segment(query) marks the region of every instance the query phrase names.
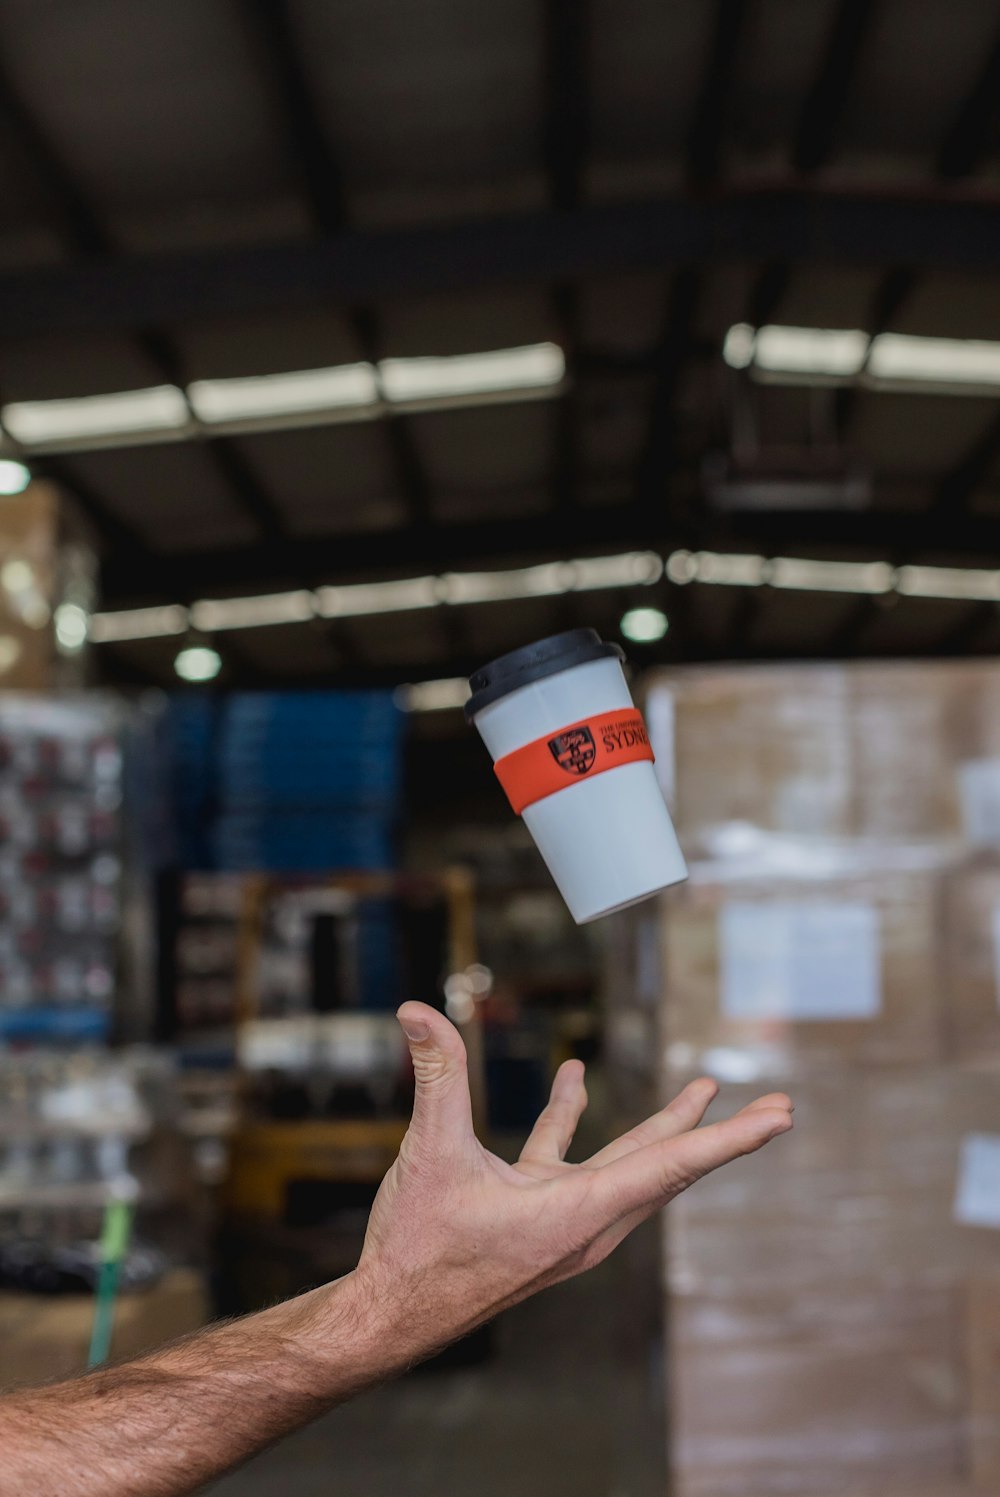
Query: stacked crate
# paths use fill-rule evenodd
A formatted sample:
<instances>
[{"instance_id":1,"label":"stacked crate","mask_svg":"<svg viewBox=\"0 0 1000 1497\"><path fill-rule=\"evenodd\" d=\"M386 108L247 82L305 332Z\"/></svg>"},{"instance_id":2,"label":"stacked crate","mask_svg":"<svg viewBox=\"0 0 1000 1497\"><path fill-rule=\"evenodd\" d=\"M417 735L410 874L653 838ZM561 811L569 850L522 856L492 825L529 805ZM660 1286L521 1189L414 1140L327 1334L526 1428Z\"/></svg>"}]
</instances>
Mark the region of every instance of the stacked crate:
<instances>
[{"instance_id":1,"label":"stacked crate","mask_svg":"<svg viewBox=\"0 0 1000 1497\"><path fill-rule=\"evenodd\" d=\"M724 1086L716 1116L771 1090L787 1090L796 1102L796 1129L758 1155L697 1185L665 1214L671 1470L676 1497L750 1497L904 1490L913 1497L996 1486L1000 1457L1000 866L989 844L1000 830L1000 667L984 664L681 671L649 680L642 695L661 774L692 869L689 883L623 922L648 1026L655 1008L659 1089L673 1095L693 1074L714 1074ZM639 1007L615 1023L638 1034Z\"/></svg>"},{"instance_id":2,"label":"stacked crate","mask_svg":"<svg viewBox=\"0 0 1000 1497\"><path fill-rule=\"evenodd\" d=\"M118 704L100 695L69 694L59 697L0 692L0 1042L95 1042L108 1038L123 1007L116 1000L120 984L120 946L126 911L123 808L125 786L122 745L126 716Z\"/></svg>"},{"instance_id":3,"label":"stacked crate","mask_svg":"<svg viewBox=\"0 0 1000 1497\"><path fill-rule=\"evenodd\" d=\"M394 867L401 800L403 716L387 691L239 693L212 698L200 693L179 694L173 700L167 721L180 842L179 863L183 868L228 871L276 870L294 872Z\"/></svg>"}]
</instances>

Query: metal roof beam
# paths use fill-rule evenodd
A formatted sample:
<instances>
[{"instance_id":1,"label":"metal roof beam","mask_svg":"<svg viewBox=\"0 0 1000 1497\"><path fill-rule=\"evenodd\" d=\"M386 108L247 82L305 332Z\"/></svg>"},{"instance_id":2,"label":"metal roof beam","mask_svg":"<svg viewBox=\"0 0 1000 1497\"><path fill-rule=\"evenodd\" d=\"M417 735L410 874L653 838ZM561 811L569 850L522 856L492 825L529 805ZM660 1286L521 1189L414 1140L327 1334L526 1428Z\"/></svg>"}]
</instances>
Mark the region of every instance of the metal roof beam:
<instances>
[{"instance_id":1,"label":"metal roof beam","mask_svg":"<svg viewBox=\"0 0 1000 1497\"><path fill-rule=\"evenodd\" d=\"M137 328L213 315L326 303L357 307L385 295L406 296L449 290L474 290L512 283L539 283L698 261L707 265L753 260L891 266L913 260L915 251L926 268L996 271L1000 266L1000 201L839 193L777 188L692 200L687 196L477 220L457 225L370 232L355 231L316 241L112 259L0 273L0 323L8 336Z\"/></svg>"},{"instance_id":2,"label":"metal roof beam","mask_svg":"<svg viewBox=\"0 0 1000 1497\"><path fill-rule=\"evenodd\" d=\"M223 485L238 507L256 526L263 538L277 538L285 532L285 526L278 507L231 437L213 434L198 422L189 402L188 408L200 444ZM136 336L140 347L168 381L184 391L188 382L181 355L172 338L160 330L146 328Z\"/></svg>"},{"instance_id":3,"label":"metal roof beam","mask_svg":"<svg viewBox=\"0 0 1000 1497\"><path fill-rule=\"evenodd\" d=\"M943 181L955 181L970 175L978 166L995 142L1000 119L1000 31L973 85L961 103L941 145L936 164L936 173Z\"/></svg>"},{"instance_id":4,"label":"metal roof beam","mask_svg":"<svg viewBox=\"0 0 1000 1497\"><path fill-rule=\"evenodd\" d=\"M981 601L969 605L958 622L946 631L932 646L933 654L945 656L960 656L983 651L988 645L995 649L1000 617L1000 608L995 602Z\"/></svg>"},{"instance_id":5,"label":"metal roof beam","mask_svg":"<svg viewBox=\"0 0 1000 1497\"><path fill-rule=\"evenodd\" d=\"M310 86L287 0L243 0L243 10L258 49L262 73L273 100L277 119L285 138L289 159L294 163L315 229L321 235L337 235L348 229L349 215L340 160L326 130ZM427 518L431 507L430 486L413 433L405 417L399 415L380 424L394 478L414 521ZM363 359L375 363L384 355L383 336L379 317L372 307L357 307L350 316Z\"/></svg>"},{"instance_id":6,"label":"metal roof beam","mask_svg":"<svg viewBox=\"0 0 1000 1497\"><path fill-rule=\"evenodd\" d=\"M716 182L720 175L724 140L730 123L732 98L749 8L747 0L717 0L712 33L700 89L687 138L685 155L688 181L692 187L703 188Z\"/></svg>"},{"instance_id":7,"label":"metal roof beam","mask_svg":"<svg viewBox=\"0 0 1000 1497\"><path fill-rule=\"evenodd\" d=\"M98 215L55 148L14 86L0 62L0 120L9 137L26 162L35 179L42 187L52 206L62 240L82 256L106 256L113 251L112 241Z\"/></svg>"},{"instance_id":8,"label":"metal roof beam","mask_svg":"<svg viewBox=\"0 0 1000 1497\"><path fill-rule=\"evenodd\" d=\"M584 193L584 174L590 139L590 84L591 0L545 0L543 15L543 105L541 125L541 150L549 207L559 213L578 209ZM581 314L578 287L566 281L559 281L551 292L551 311L566 360L567 384L552 407L550 493L552 511L568 518L577 504L582 430L580 379Z\"/></svg>"},{"instance_id":9,"label":"metal roof beam","mask_svg":"<svg viewBox=\"0 0 1000 1497\"><path fill-rule=\"evenodd\" d=\"M655 356L653 385L647 418L646 433L635 482L637 503L648 513L652 525L665 527L669 509L670 479L677 460L677 391L691 346L696 321L704 293L705 277L700 267L689 265L680 268L675 274L670 288Z\"/></svg>"},{"instance_id":10,"label":"metal roof beam","mask_svg":"<svg viewBox=\"0 0 1000 1497\"><path fill-rule=\"evenodd\" d=\"M1000 37L999 33L974 84L960 105L942 143L935 165L935 175L944 182L955 182L971 174L987 153L1000 121ZM876 290L866 328L872 341L891 326L911 297L919 279L912 262L887 270ZM838 430L845 436L856 413L860 399L860 391L857 387L840 391L838 397Z\"/></svg>"},{"instance_id":11,"label":"metal roof beam","mask_svg":"<svg viewBox=\"0 0 1000 1497\"><path fill-rule=\"evenodd\" d=\"M242 9L261 58L261 71L271 93L276 119L285 137L290 159L294 162L316 226L324 233L335 233L347 227L347 212L341 167L327 137L309 86L287 0L243 0Z\"/></svg>"},{"instance_id":12,"label":"metal roof beam","mask_svg":"<svg viewBox=\"0 0 1000 1497\"><path fill-rule=\"evenodd\" d=\"M67 246L88 260L99 259L105 264L114 264L112 239L101 218L24 101L0 68L0 119L23 154L48 197L62 237ZM280 529L274 505L230 444L202 433L207 452L237 505L259 525L262 535L276 534ZM179 359L170 339L143 321L129 330L135 333L145 355L167 380L180 383L177 371ZM108 534L109 505L100 496L67 478L82 508L90 513L96 528Z\"/></svg>"},{"instance_id":13,"label":"metal roof beam","mask_svg":"<svg viewBox=\"0 0 1000 1497\"><path fill-rule=\"evenodd\" d=\"M104 596L108 606L166 600L184 602L215 594L215 590L263 591L379 576L436 572L513 557L518 564L566 557L566 529L555 515L536 518L442 525L402 525L392 529L329 536L289 537L275 543L149 557L141 567L128 557L109 556L104 571ZM573 547L631 549L646 543L647 536L632 505L581 509L573 534Z\"/></svg>"},{"instance_id":14,"label":"metal roof beam","mask_svg":"<svg viewBox=\"0 0 1000 1497\"><path fill-rule=\"evenodd\" d=\"M590 138L589 62L590 48L590 0L544 0L543 60L544 86L542 129L542 155L550 205L559 211L576 208L582 197L582 179Z\"/></svg>"},{"instance_id":15,"label":"metal roof beam","mask_svg":"<svg viewBox=\"0 0 1000 1497\"><path fill-rule=\"evenodd\" d=\"M105 570L105 596L110 607L153 602L185 602L198 597L273 591L288 587L445 571L499 563L519 565L567 557L566 531L555 516L446 525L406 525L392 529L327 536L290 537L268 544L171 553L164 557L109 556ZM798 511L776 510L724 516L701 514L684 543L693 549L777 554L836 554L902 563L932 556L936 564L949 557L978 566L1000 566L1000 531L992 517L892 511ZM656 547L662 551L676 546L676 528L664 505L658 513L635 502L580 509L572 546L582 554Z\"/></svg>"},{"instance_id":16,"label":"metal roof beam","mask_svg":"<svg viewBox=\"0 0 1000 1497\"><path fill-rule=\"evenodd\" d=\"M950 519L967 507L969 501L991 472L1000 457L1000 417L994 417L980 435L939 484L930 507L936 515Z\"/></svg>"},{"instance_id":17,"label":"metal roof beam","mask_svg":"<svg viewBox=\"0 0 1000 1497\"><path fill-rule=\"evenodd\" d=\"M795 171L805 174L818 171L828 163L867 39L871 32L878 6L875 0L841 0L834 13L828 40L816 74L799 111L792 149L792 160ZM763 267L750 298L754 326L770 321L787 289L791 276L789 264L780 262Z\"/></svg>"},{"instance_id":18,"label":"metal roof beam","mask_svg":"<svg viewBox=\"0 0 1000 1497\"><path fill-rule=\"evenodd\" d=\"M800 172L815 172L826 165L832 153L836 134L845 111L866 43L872 31L879 7L875 0L841 0L835 12L827 45L818 71L804 101L797 123L792 156L795 169Z\"/></svg>"}]
</instances>

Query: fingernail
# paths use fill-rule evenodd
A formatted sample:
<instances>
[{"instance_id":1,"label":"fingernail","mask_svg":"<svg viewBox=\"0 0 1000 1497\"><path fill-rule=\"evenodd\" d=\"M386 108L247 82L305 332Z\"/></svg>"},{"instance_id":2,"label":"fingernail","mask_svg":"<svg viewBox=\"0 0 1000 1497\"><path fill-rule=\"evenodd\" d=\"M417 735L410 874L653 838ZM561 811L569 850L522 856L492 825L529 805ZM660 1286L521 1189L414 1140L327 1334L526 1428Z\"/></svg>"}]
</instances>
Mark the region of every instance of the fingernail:
<instances>
[{"instance_id":1,"label":"fingernail","mask_svg":"<svg viewBox=\"0 0 1000 1497\"><path fill-rule=\"evenodd\" d=\"M426 1039L430 1032L427 1024L418 1020L406 1019L408 1020L400 1020L401 1026L407 1038L413 1042L418 1043Z\"/></svg>"}]
</instances>

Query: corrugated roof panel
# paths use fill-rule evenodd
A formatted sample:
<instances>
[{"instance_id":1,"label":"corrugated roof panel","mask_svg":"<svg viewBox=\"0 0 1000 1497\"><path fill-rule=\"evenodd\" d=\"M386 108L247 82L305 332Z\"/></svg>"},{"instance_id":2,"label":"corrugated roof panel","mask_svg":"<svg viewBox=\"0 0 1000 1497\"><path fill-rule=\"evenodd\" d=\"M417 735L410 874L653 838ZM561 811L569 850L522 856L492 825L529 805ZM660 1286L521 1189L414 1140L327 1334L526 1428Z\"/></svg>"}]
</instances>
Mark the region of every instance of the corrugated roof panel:
<instances>
[{"instance_id":1,"label":"corrugated roof panel","mask_svg":"<svg viewBox=\"0 0 1000 1497\"><path fill-rule=\"evenodd\" d=\"M0 339L0 390L4 402L61 399L147 388L165 383L164 372L141 349L136 338L108 335L81 339L50 335L31 339Z\"/></svg>"},{"instance_id":2,"label":"corrugated roof panel","mask_svg":"<svg viewBox=\"0 0 1000 1497\"><path fill-rule=\"evenodd\" d=\"M635 171L640 167L647 189L676 182L682 173L681 159L708 52L715 9L701 0L675 0L667 6L660 0L595 0L592 7L593 107L593 154L590 170L591 187L598 196L618 196L641 187Z\"/></svg>"},{"instance_id":3,"label":"corrugated roof panel","mask_svg":"<svg viewBox=\"0 0 1000 1497\"><path fill-rule=\"evenodd\" d=\"M153 549L176 553L198 548L251 543L259 538L256 525L241 511L204 450L196 444L180 442L155 446L76 454L65 460L68 471L76 473L104 499L110 508L148 540Z\"/></svg>"},{"instance_id":4,"label":"corrugated roof panel","mask_svg":"<svg viewBox=\"0 0 1000 1497\"><path fill-rule=\"evenodd\" d=\"M399 493L390 463L388 443L379 423L369 422L261 434L241 439L241 445L255 469L278 498L289 529L296 533L335 534L341 532L388 528L406 519L405 498Z\"/></svg>"},{"instance_id":5,"label":"corrugated roof panel","mask_svg":"<svg viewBox=\"0 0 1000 1497\"><path fill-rule=\"evenodd\" d=\"M742 174L789 167L796 126L806 97L821 65L839 0L760 0L748 9L748 24L740 54L732 103L730 159L734 170Z\"/></svg>"},{"instance_id":6,"label":"corrugated roof panel","mask_svg":"<svg viewBox=\"0 0 1000 1497\"><path fill-rule=\"evenodd\" d=\"M976 83L997 31L996 9L977 0L953 0L947 4L914 4L912 0L886 0L877 8L873 32L864 53L837 138L836 165L850 171L904 172L926 177L960 106Z\"/></svg>"},{"instance_id":7,"label":"corrugated roof panel","mask_svg":"<svg viewBox=\"0 0 1000 1497\"><path fill-rule=\"evenodd\" d=\"M487 296L480 292L426 297L418 301L392 301L383 308L382 327L385 354L396 357L444 356L518 347L559 338L552 308L544 288L501 287Z\"/></svg>"},{"instance_id":8,"label":"corrugated roof panel","mask_svg":"<svg viewBox=\"0 0 1000 1497\"><path fill-rule=\"evenodd\" d=\"M426 217L447 208L448 199L435 201L435 192L478 187L494 189L539 173L538 134L541 65L539 7L530 0L481 0L473 6L458 0L426 0L419 6L400 6L392 0L343 0L334 7L322 0L297 0L292 8L312 86L327 130L341 157L355 221L368 222L380 216L379 199L388 192L409 200L410 214L421 212L415 193L425 193Z\"/></svg>"},{"instance_id":9,"label":"corrugated roof panel","mask_svg":"<svg viewBox=\"0 0 1000 1497\"><path fill-rule=\"evenodd\" d=\"M545 508L548 501L553 417L550 401L534 401L519 404L488 406L449 412L426 413L414 419L413 427L431 484L435 515L440 519L469 520L506 513L525 513Z\"/></svg>"},{"instance_id":10,"label":"corrugated roof panel","mask_svg":"<svg viewBox=\"0 0 1000 1497\"><path fill-rule=\"evenodd\" d=\"M312 369L357 362L362 354L346 313L330 307L305 310L294 309L281 313L262 313L241 318L217 318L173 330L183 357L189 379L235 378Z\"/></svg>"},{"instance_id":11,"label":"corrugated roof panel","mask_svg":"<svg viewBox=\"0 0 1000 1497\"><path fill-rule=\"evenodd\" d=\"M996 402L983 397L957 395L899 394L876 392L862 399L852 434L854 444L878 473L907 475L922 482L930 495L935 479L957 464L995 418Z\"/></svg>"},{"instance_id":12,"label":"corrugated roof panel","mask_svg":"<svg viewBox=\"0 0 1000 1497\"><path fill-rule=\"evenodd\" d=\"M235 205L281 197L292 180L235 0L171 0L170 5L136 4L131 0L93 0L85 5L37 3L33 0L11 0L3 9L4 64L45 132L79 183L112 225L127 230L128 220L148 209L158 215L168 204L188 214L202 204L211 219L225 202Z\"/></svg>"}]
</instances>

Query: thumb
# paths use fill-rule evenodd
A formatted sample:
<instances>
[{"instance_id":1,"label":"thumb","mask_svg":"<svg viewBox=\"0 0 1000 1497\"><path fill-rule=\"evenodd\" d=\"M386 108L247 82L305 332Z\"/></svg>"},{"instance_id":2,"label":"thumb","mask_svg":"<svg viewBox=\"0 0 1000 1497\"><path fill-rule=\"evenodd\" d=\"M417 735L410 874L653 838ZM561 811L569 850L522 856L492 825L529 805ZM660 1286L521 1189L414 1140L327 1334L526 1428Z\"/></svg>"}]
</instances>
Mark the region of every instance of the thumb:
<instances>
[{"instance_id":1,"label":"thumb","mask_svg":"<svg viewBox=\"0 0 1000 1497\"><path fill-rule=\"evenodd\" d=\"M468 1083L466 1050L458 1031L444 1015L422 1003L408 1001L397 1011L397 1018L408 1042L414 1068L415 1092L411 1130L418 1140L462 1142L473 1135L472 1110Z\"/></svg>"}]
</instances>

